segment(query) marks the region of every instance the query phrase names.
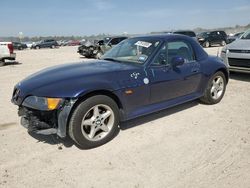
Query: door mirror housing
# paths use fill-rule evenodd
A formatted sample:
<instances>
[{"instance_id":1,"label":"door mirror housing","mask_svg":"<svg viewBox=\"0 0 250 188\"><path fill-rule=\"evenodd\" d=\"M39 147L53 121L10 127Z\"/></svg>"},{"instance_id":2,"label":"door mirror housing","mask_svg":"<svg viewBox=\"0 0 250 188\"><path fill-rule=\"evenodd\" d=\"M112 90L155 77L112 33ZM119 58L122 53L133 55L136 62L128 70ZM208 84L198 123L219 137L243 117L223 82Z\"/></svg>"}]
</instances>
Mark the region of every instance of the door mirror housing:
<instances>
[{"instance_id":1,"label":"door mirror housing","mask_svg":"<svg viewBox=\"0 0 250 188\"><path fill-rule=\"evenodd\" d=\"M171 61L172 66L175 67L183 65L185 61L184 58L183 58L179 56L175 56L177 57L173 57Z\"/></svg>"}]
</instances>

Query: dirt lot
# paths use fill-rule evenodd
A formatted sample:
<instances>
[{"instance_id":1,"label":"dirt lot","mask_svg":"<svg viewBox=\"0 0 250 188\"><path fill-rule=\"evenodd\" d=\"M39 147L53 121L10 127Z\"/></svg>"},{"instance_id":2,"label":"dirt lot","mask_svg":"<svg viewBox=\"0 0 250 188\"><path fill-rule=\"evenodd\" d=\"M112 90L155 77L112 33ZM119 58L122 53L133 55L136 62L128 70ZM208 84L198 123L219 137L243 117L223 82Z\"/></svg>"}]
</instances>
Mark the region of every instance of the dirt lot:
<instances>
[{"instance_id":1,"label":"dirt lot","mask_svg":"<svg viewBox=\"0 0 250 188\"><path fill-rule=\"evenodd\" d=\"M14 65L9 64L0 68L0 95L0 144L0 187L80 187L115 187L134 188L151 187L192 187L196 188L213 187L221 188L226 187L249 187L250 181L250 75L240 74L232 74L226 93L223 99L219 104L211 106L200 104L196 101L182 105L151 115L128 122L122 125L122 129L117 137L105 145L91 150L81 150L75 146L68 140L61 142L54 137L30 136L25 129L20 126L19 119L17 115L17 107L11 104L10 100L13 88L16 83L30 74L49 66L70 62L85 61L76 52L76 47L64 47L59 49L26 50L17 52L18 63ZM208 49L209 54L217 54L217 47Z\"/></svg>"}]
</instances>

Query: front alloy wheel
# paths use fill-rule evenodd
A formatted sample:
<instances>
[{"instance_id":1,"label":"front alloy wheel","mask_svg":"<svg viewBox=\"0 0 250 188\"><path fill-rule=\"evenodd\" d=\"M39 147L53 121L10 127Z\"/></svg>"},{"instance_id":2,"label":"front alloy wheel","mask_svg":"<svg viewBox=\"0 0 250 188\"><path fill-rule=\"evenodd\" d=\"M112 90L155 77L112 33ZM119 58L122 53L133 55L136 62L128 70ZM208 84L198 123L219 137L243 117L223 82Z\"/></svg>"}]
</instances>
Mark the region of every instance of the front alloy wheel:
<instances>
[{"instance_id":1,"label":"front alloy wheel","mask_svg":"<svg viewBox=\"0 0 250 188\"><path fill-rule=\"evenodd\" d=\"M108 106L103 104L98 104L92 108L84 115L81 126L81 131L85 138L91 141L97 141L102 139L109 134L109 133L114 125L114 118L115 118L113 110Z\"/></svg>"},{"instance_id":2,"label":"front alloy wheel","mask_svg":"<svg viewBox=\"0 0 250 188\"><path fill-rule=\"evenodd\" d=\"M72 114L71 118L69 122L69 134L72 139L82 148L87 149L93 148L104 144L112 139L120 131L118 126L119 122L119 110L117 105L115 101L109 97L102 95L97 95L87 99L82 102L77 106Z\"/></svg>"}]
</instances>

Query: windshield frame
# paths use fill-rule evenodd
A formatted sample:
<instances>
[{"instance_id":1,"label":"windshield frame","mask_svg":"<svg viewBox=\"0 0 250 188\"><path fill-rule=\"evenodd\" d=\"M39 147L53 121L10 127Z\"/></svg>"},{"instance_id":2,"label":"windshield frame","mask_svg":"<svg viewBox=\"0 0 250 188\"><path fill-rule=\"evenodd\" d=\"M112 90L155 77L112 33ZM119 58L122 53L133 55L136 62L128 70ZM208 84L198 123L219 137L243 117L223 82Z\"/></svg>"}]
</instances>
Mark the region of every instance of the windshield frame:
<instances>
[{"instance_id":1,"label":"windshield frame","mask_svg":"<svg viewBox=\"0 0 250 188\"><path fill-rule=\"evenodd\" d=\"M240 39L245 40L250 40L250 30L245 31L241 36ZM244 38L247 36L249 36L249 38Z\"/></svg>"},{"instance_id":2,"label":"windshield frame","mask_svg":"<svg viewBox=\"0 0 250 188\"><path fill-rule=\"evenodd\" d=\"M142 66L146 65L153 59L155 55L158 51L158 50L164 41L162 38L154 37L149 37L145 36L143 37L135 37L126 39L122 41L113 48L112 48L105 53L101 58L101 60L110 59L112 59L118 62L118 63L122 63L135 65ZM113 57L104 57L106 53L107 53L112 50L112 49L117 48L128 40L132 40L131 39L137 40L139 41L143 41L154 40L158 42L160 42L159 43L152 52L143 63L142 61L141 63L127 60L125 60Z\"/></svg>"}]
</instances>

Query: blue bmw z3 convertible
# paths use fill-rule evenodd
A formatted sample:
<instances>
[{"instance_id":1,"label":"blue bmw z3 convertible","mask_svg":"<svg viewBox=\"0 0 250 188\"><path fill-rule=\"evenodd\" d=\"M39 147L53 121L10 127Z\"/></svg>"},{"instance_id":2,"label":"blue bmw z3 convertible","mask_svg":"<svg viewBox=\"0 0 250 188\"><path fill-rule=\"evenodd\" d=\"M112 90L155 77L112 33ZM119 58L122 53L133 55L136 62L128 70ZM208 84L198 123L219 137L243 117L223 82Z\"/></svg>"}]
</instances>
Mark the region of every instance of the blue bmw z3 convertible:
<instances>
[{"instance_id":1,"label":"blue bmw z3 convertible","mask_svg":"<svg viewBox=\"0 0 250 188\"><path fill-rule=\"evenodd\" d=\"M218 58L209 56L196 41L189 37L182 35L152 35L132 38L123 41L103 55L100 60L70 64L49 68L36 73L23 80L15 86L12 98L12 102L19 106L18 114L21 116L21 124L30 131L40 134L56 134L63 139L68 134L76 144L83 148L91 148L99 146L109 141L118 133L120 122L144 115L196 99L200 99L203 103L210 104L215 104L221 101L224 94L229 77L227 68L223 62Z\"/></svg>"}]
</instances>

